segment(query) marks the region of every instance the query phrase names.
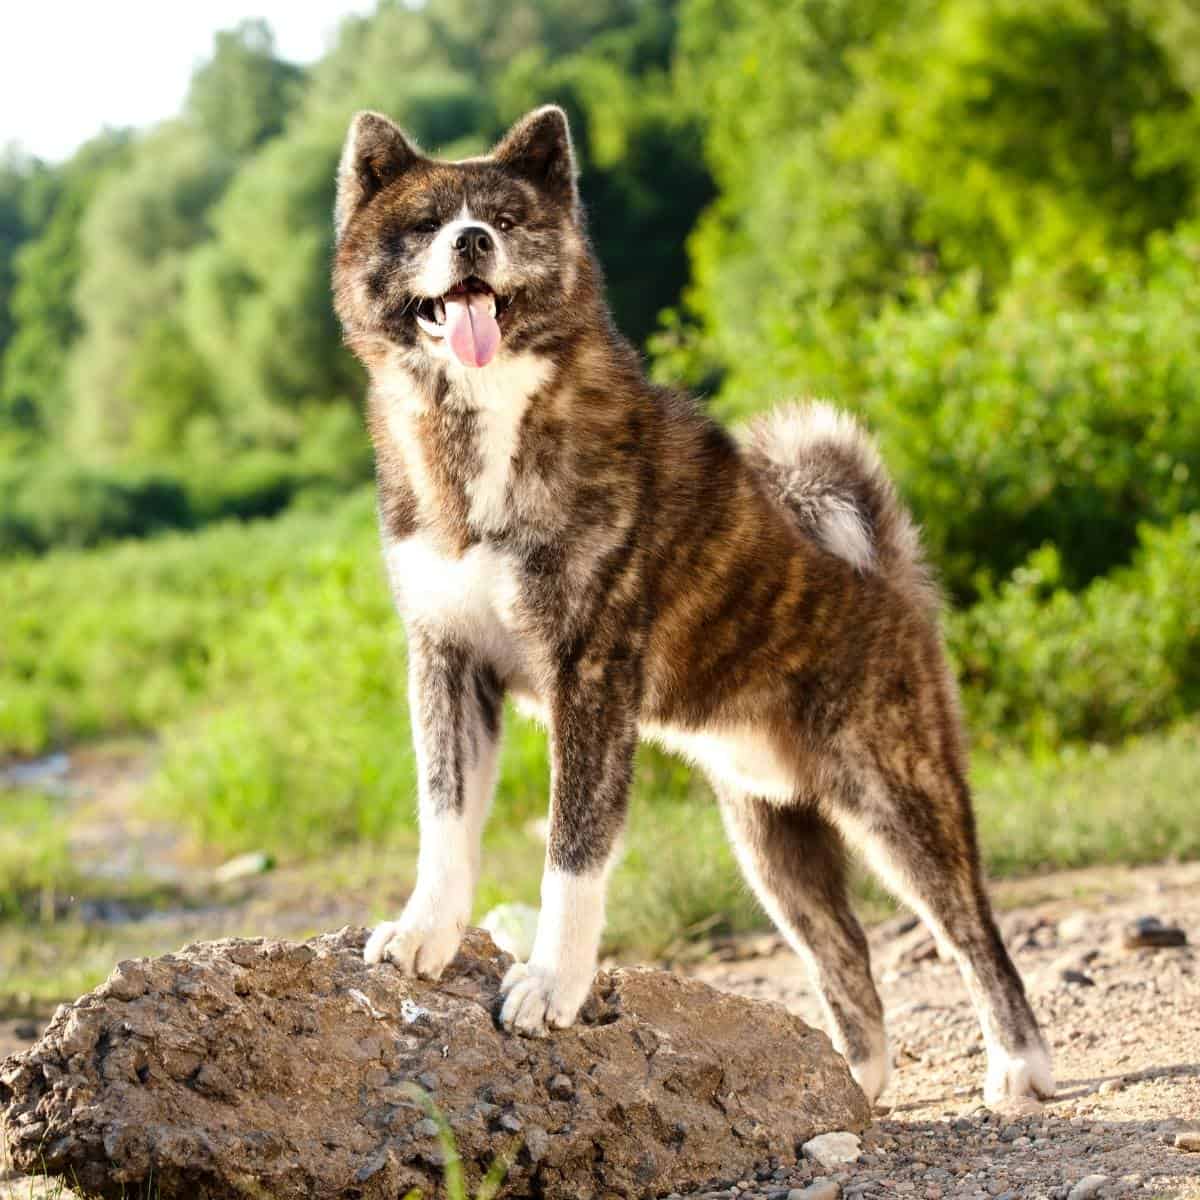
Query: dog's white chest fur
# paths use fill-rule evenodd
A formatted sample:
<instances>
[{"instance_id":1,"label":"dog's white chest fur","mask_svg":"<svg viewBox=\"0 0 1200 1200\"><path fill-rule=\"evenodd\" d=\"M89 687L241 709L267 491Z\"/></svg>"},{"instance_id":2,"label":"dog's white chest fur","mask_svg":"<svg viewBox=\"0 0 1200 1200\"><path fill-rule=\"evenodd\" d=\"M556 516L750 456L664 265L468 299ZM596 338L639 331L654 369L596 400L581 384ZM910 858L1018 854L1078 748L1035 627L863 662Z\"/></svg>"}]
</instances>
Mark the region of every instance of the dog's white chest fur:
<instances>
[{"instance_id":1,"label":"dog's white chest fur","mask_svg":"<svg viewBox=\"0 0 1200 1200\"><path fill-rule=\"evenodd\" d=\"M393 589L406 620L478 651L501 670L514 668L520 658L515 627L518 583L508 556L483 543L473 546L459 558L448 557L426 536L419 534L389 545L385 555Z\"/></svg>"}]
</instances>

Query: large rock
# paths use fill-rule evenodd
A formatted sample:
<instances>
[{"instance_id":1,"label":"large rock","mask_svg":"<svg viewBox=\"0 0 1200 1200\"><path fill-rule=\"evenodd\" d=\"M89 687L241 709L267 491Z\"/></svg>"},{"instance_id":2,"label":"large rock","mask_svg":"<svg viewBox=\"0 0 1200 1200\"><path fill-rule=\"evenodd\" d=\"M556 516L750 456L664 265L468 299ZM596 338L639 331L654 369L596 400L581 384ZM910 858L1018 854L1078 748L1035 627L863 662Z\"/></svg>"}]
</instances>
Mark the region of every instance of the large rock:
<instances>
[{"instance_id":1,"label":"large rock","mask_svg":"<svg viewBox=\"0 0 1200 1200\"><path fill-rule=\"evenodd\" d=\"M467 1176L475 1182L499 1151L521 1141L505 1194L558 1198L642 1197L738 1176L769 1154L792 1157L801 1143L826 1130L860 1130L869 1119L869 1106L825 1036L777 1006L738 998L654 969L601 972L579 1025L544 1040L522 1040L499 1031L494 1020L500 981L509 962L481 932L470 931L457 961L439 985L406 980L390 965L367 966L361 959L365 931L348 929L304 943L235 939L192 945L174 956L121 963L100 988L58 1011L39 1043L0 1066L0 1101L11 1159L21 1170L51 1172L107 1197L129 1196L150 1183L160 1197L398 1198L411 1186L438 1193L442 1160L434 1125L406 1085L415 1082L431 1094L453 1129Z\"/></svg>"}]
</instances>

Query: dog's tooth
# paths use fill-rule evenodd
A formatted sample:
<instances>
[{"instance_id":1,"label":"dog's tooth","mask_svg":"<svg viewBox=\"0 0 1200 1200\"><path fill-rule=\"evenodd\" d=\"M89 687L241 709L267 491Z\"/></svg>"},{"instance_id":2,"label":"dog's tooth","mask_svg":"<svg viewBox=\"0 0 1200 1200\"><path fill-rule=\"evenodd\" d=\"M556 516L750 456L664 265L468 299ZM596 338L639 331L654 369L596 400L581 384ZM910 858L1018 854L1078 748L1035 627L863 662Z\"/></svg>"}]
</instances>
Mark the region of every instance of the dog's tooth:
<instances>
[{"instance_id":1,"label":"dog's tooth","mask_svg":"<svg viewBox=\"0 0 1200 1200\"><path fill-rule=\"evenodd\" d=\"M444 324L446 319L446 314L444 302L440 298L435 301L434 307L436 319L439 324Z\"/></svg>"}]
</instances>

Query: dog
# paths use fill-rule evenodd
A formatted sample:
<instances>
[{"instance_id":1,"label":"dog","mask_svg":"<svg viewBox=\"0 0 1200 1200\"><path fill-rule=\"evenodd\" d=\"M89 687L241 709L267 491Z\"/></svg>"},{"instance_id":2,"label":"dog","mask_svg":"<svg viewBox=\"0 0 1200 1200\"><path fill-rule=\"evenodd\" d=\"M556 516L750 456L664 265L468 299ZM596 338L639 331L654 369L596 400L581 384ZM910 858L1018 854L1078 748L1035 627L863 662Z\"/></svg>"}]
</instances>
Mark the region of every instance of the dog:
<instances>
[{"instance_id":1,"label":"dog","mask_svg":"<svg viewBox=\"0 0 1200 1200\"><path fill-rule=\"evenodd\" d=\"M333 292L347 343L369 372L368 422L376 457L379 523L390 582L407 629L412 723L419 777L420 845L416 886L400 917L373 930L364 956L434 980L454 958L471 911L483 826L493 791L505 696L547 724L551 756L549 833L532 955L505 976L500 1021L507 1030L532 1036L571 1025L591 988L602 930L605 890L625 818L635 746L644 737L681 754L707 772L743 872L766 911L809 968L835 1045L871 1101L884 1089L890 1058L865 937L848 901L846 851L852 847L921 918L959 965L985 1034L988 1102L1053 1095L1050 1054L995 923L981 878L957 694L941 641L938 598L914 527L867 436L854 420L821 403L781 407L735 438L684 396L646 381L638 355L614 327L586 229L568 120L558 106L531 111L487 155L449 163L429 157L386 116L360 112L350 127L337 174Z\"/></svg>"}]
</instances>

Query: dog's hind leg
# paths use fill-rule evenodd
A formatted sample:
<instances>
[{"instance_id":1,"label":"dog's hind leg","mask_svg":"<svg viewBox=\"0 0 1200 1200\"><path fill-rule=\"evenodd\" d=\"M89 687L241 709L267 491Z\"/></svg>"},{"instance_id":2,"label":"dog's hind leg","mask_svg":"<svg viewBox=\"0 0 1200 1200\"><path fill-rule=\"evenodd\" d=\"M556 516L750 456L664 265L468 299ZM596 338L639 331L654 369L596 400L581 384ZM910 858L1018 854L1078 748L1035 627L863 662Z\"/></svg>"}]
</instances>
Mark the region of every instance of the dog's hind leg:
<instances>
[{"instance_id":1,"label":"dog's hind leg","mask_svg":"<svg viewBox=\"0 0 1200 1200\"><path fill-rule=\"evenodd\" d=\"M983 884L967 784L960 771L910 743L906 752L892 755L890 761L867 752L855 756L858 785L837 794L830 812L848 844L858 848L886 885L921 917L941 946L948 947L957 962L980 1021L989 1058L984 1096L988 1103L1054 1096L1055 1086L1050 1056L1028 1001L1021 980L998 931Z\"/></svg>"},{"instance_id":2,"label":"dog's hind leg","mask_svg":"<svg viewBox=\"0 0 1200 1200\"><path fill-rule=\"evenodd\" d=\"M848 900L844 849L839 835L814 808L781 805L723 790L718 789L726 828L745 876L769 916L806 965L824 1011L831 1038L870 1101L875 1101L885 1085L890 1064L881 1003L871 975L868 944Z\"/></svg>"}]
</instances>

